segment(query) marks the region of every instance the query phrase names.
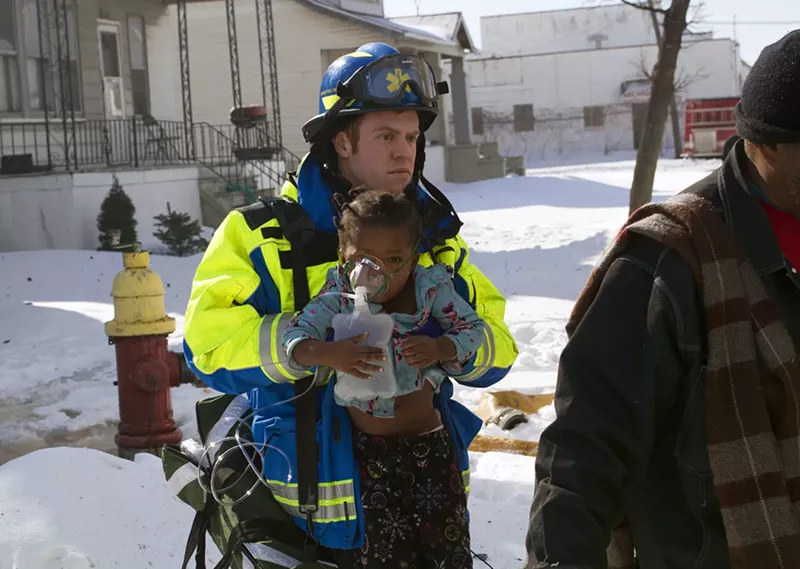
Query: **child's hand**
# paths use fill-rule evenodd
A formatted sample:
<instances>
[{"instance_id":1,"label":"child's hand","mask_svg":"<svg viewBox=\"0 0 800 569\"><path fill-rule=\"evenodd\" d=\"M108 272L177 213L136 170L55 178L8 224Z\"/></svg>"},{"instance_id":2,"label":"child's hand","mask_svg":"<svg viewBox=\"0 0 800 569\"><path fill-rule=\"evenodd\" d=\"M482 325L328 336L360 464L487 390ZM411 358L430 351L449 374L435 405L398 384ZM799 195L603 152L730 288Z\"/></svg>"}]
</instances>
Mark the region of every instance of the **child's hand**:
<instances>
[{"instance_id":1,"label":"child's hand","mask_svg":"<svg viewBox=\"0 0 800 569\"><path fill-rule=\"evenodd\" d=\"M359 378L368 380L373 378L368 372L380 372L383 368L368 362L386 361L386 355L384 350L378 347L366 346L361 344L367 337L367 332L358 336L334 342L326 343L326 365L336 370Z\"/></svg>"},{"instance_id":2,"label":"child's hand","mask_svg":"<svg viewBox=\"0 0 800 569\"><path fill-rule=\"evenodd\" d=\"M337 371L346 373L362 379L372 379L366 372L373 372L382 371L381 367L368 363L376 361L386 361L386 355L382 348L360 345L367 337L366 332L362 335L334 342L327 342L311 339L304 340L298 343L294 349L293 358L298 364L306 367L323 366L329 367Z\"/></svg>"},{"instance_id":3,"label":"child's hand","mask_svg":"<svg viewBox=\"0 0 800 569\"><path fill-rule=\"evenodd\" d=\"M431 366L439 362L446 362L456 358L456 351L455 344L446 337L432 338L422 335L415 335L404 339L401 343L402 354L411 366L420 369Z\"/></svg>"}]
</instances>

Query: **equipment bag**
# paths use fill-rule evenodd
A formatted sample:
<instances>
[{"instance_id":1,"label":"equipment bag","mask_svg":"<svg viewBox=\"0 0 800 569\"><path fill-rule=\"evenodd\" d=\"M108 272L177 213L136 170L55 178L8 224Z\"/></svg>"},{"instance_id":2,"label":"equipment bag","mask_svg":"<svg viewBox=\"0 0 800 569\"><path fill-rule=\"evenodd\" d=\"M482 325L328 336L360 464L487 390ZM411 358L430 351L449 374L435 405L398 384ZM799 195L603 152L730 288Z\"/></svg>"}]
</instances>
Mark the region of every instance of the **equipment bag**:
<instances>
[{"instance_id":1,"label":"equipment bag","mask_svg":"<svg viewBox=\"0 0 800 569\"><path fill-rule=\"evenodd\" d=\"M337 567L322 548L317 548L306 533L295 523L274 498L269 488L259 481L240 448L224 454L227 450L238 446L235 441L226 441L220 445L218 441L236 435L240 419L251 411L246 396L222 395L200 401L196 405L197 424L202 446L185 441L181 446L165 445L162 459L165 476L171 489L197 512L188 539L182 569L187 569L195 552L196 569L205 569L206 531L224 556L214 569L329 569ZM253 440L248 426L242 426L237 432L255 467L261 469L261 458L254 448L245 445ZM211 487L211 469L208 464L213 464L219 457L223 457L217 468L213 485L222 504L208 491ZM208 449L201 468L198 450ZM252 494L239 501L252 488Z\"/></svg>"}]
</instances>

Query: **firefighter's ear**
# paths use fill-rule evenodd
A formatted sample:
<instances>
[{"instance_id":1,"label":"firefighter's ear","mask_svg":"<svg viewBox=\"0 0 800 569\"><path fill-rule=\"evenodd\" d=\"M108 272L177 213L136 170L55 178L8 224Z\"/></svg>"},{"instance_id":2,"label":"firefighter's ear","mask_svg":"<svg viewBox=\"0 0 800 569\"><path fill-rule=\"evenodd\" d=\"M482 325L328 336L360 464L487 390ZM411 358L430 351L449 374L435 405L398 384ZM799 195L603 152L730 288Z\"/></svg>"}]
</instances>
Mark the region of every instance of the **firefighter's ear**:
<instances>
[{"instance_id":1,"label":"firefighter's ear","mask_svg":"<svg viewBox=\"0 0 800 569\"><path fill-rule=\"evenodd\" d=\"M341 131L333 137L332 142L335 151L341 158L346 159L350 157L353 153L353 147L349 136L345 131Z\"/></svg>"}]
</instances>

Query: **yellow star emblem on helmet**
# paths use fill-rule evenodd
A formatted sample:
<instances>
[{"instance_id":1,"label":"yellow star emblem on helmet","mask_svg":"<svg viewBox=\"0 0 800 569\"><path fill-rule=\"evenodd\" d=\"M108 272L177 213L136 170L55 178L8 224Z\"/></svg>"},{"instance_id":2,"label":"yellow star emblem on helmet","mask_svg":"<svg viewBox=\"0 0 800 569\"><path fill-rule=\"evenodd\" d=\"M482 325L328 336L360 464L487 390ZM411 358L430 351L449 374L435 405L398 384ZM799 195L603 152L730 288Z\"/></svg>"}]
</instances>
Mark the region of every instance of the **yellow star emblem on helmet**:
<instances>
[{"instance_id":1,"label":"yellow star emblem on helmet","mask_svg":"<svg viewBox=\"0 0 800 569\"><path fill-rule=\"evenodd\" d=\"M394 71L387 74L387 91L392 94L396 93L400 88L400 86L406 81L408 81L412 78L400 68L395 68ZM410 87L406 85L406 91L410 92Z\"/></svg>"}]
</instances>

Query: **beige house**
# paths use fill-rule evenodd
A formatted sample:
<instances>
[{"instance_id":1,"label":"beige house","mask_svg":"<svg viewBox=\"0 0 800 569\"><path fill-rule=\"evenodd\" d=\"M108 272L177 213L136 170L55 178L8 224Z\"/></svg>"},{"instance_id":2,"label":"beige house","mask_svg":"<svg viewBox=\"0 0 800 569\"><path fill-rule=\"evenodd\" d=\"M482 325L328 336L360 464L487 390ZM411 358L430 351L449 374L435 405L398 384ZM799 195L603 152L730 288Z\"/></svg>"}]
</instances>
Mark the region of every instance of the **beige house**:
<instances>
[{"instance_id":1,"label":"beige house","mask_svg":"<svg viewBox=\"0 0 800 569\"><path fill-rule=\"evenodd\" d=\"M482 159L479 146L472 144L467 82L464 67L465 56L476 51L468 30L460 13L414 18L384 18L383 0L272 0L283 144L295 154L302 155L308 148L301 135L301 125L318 111L319 84L325 69L333 60L367 42L378 41L389 43L402 51L420 54L429 61L440 79L443 75L443 62L448 60L453 71L449 77L450 93L442 100L442 120L437 120L426 138L432 146L425 171L435 180L467 181L503 176L507 166L518 171L521 165L494 155L491 144L483 148L486 157ZM190 2L187 12L192 101L194 122L224 123L233 104L225 1ZM254 1L236 0L234 4L237 27L238 51L243 103L259 102L261 98L259 48ZM158 117L178 119L181 110L179 61L174 57L171 62L170 81L153 82L153 114ZM158 31L166 38L177 38L177 17Z\"/></svg>"},{"instance_id":2,"label":"beige house","mask_svg":"<svg viewBox=\"0 0 800 569\"><path fill-rule=\"evenodd\" d=\"M148 113L149 108L148 53L154 46L147 46L146 30L162 25L162 20L170 17L163 0L0 0L0 119L6 124L15 121L35 121L43 117L46 103L56 113L55 103L60 94L51 92L60 86L56 64L59 58L69 61L71 94L67 108L83 119L114 118Z\"/></svg>"},{"instance_id":3,"label":"beige house","mask_svg":"<svg viewBox=\"0 0 800 569\"><path fill-rule=\"evenodd\" d=\"M234 5L243 104L263 102L259 37L254 0L186 0L187 50L180 50L177 0L0 0L0 251L52 248L93 249L97 244L95 218L115 175L135 204L140 240L146 246L152 242L154 216L165 212L168 205L214 227L230 208L278 190L286 172L306 150L300 126L317 111L319 83L326 67L336 58L369 41L382 41L425 57L441 79L445 60L449 62L450 94L442 98L442 115L429 132L425 174L432 181L470 181L503 176L524 167L517 159L499 157L493 144L472 144L468 87L463 57L476 51L460 13L414 18L385 19L381 0L260 0L262 7L271 2L283 147L277 155L242 159L239 129L230 124L229 112L233 104L226 6ZM190 89L182 89L182 56L189 56ZM185 94L192 102L193 114L185 113Z\"/></svg>"},{"instance_id":4,"label":"beige house","mask_svg":"<svg viewBox=\"0 0 800 569\"><path fill-rule=\"evenodd\" d=\"M164 140L176 137L178 124L153 125L151 85L158 80L159 58L172 45L159 45L162 36L151 33L167 25L172 15L162 0L0 0L0 154L3 158L1 174L64 170L71 171L142 165L157 158L165 164Z\"/></svg>"}]
</instances>

